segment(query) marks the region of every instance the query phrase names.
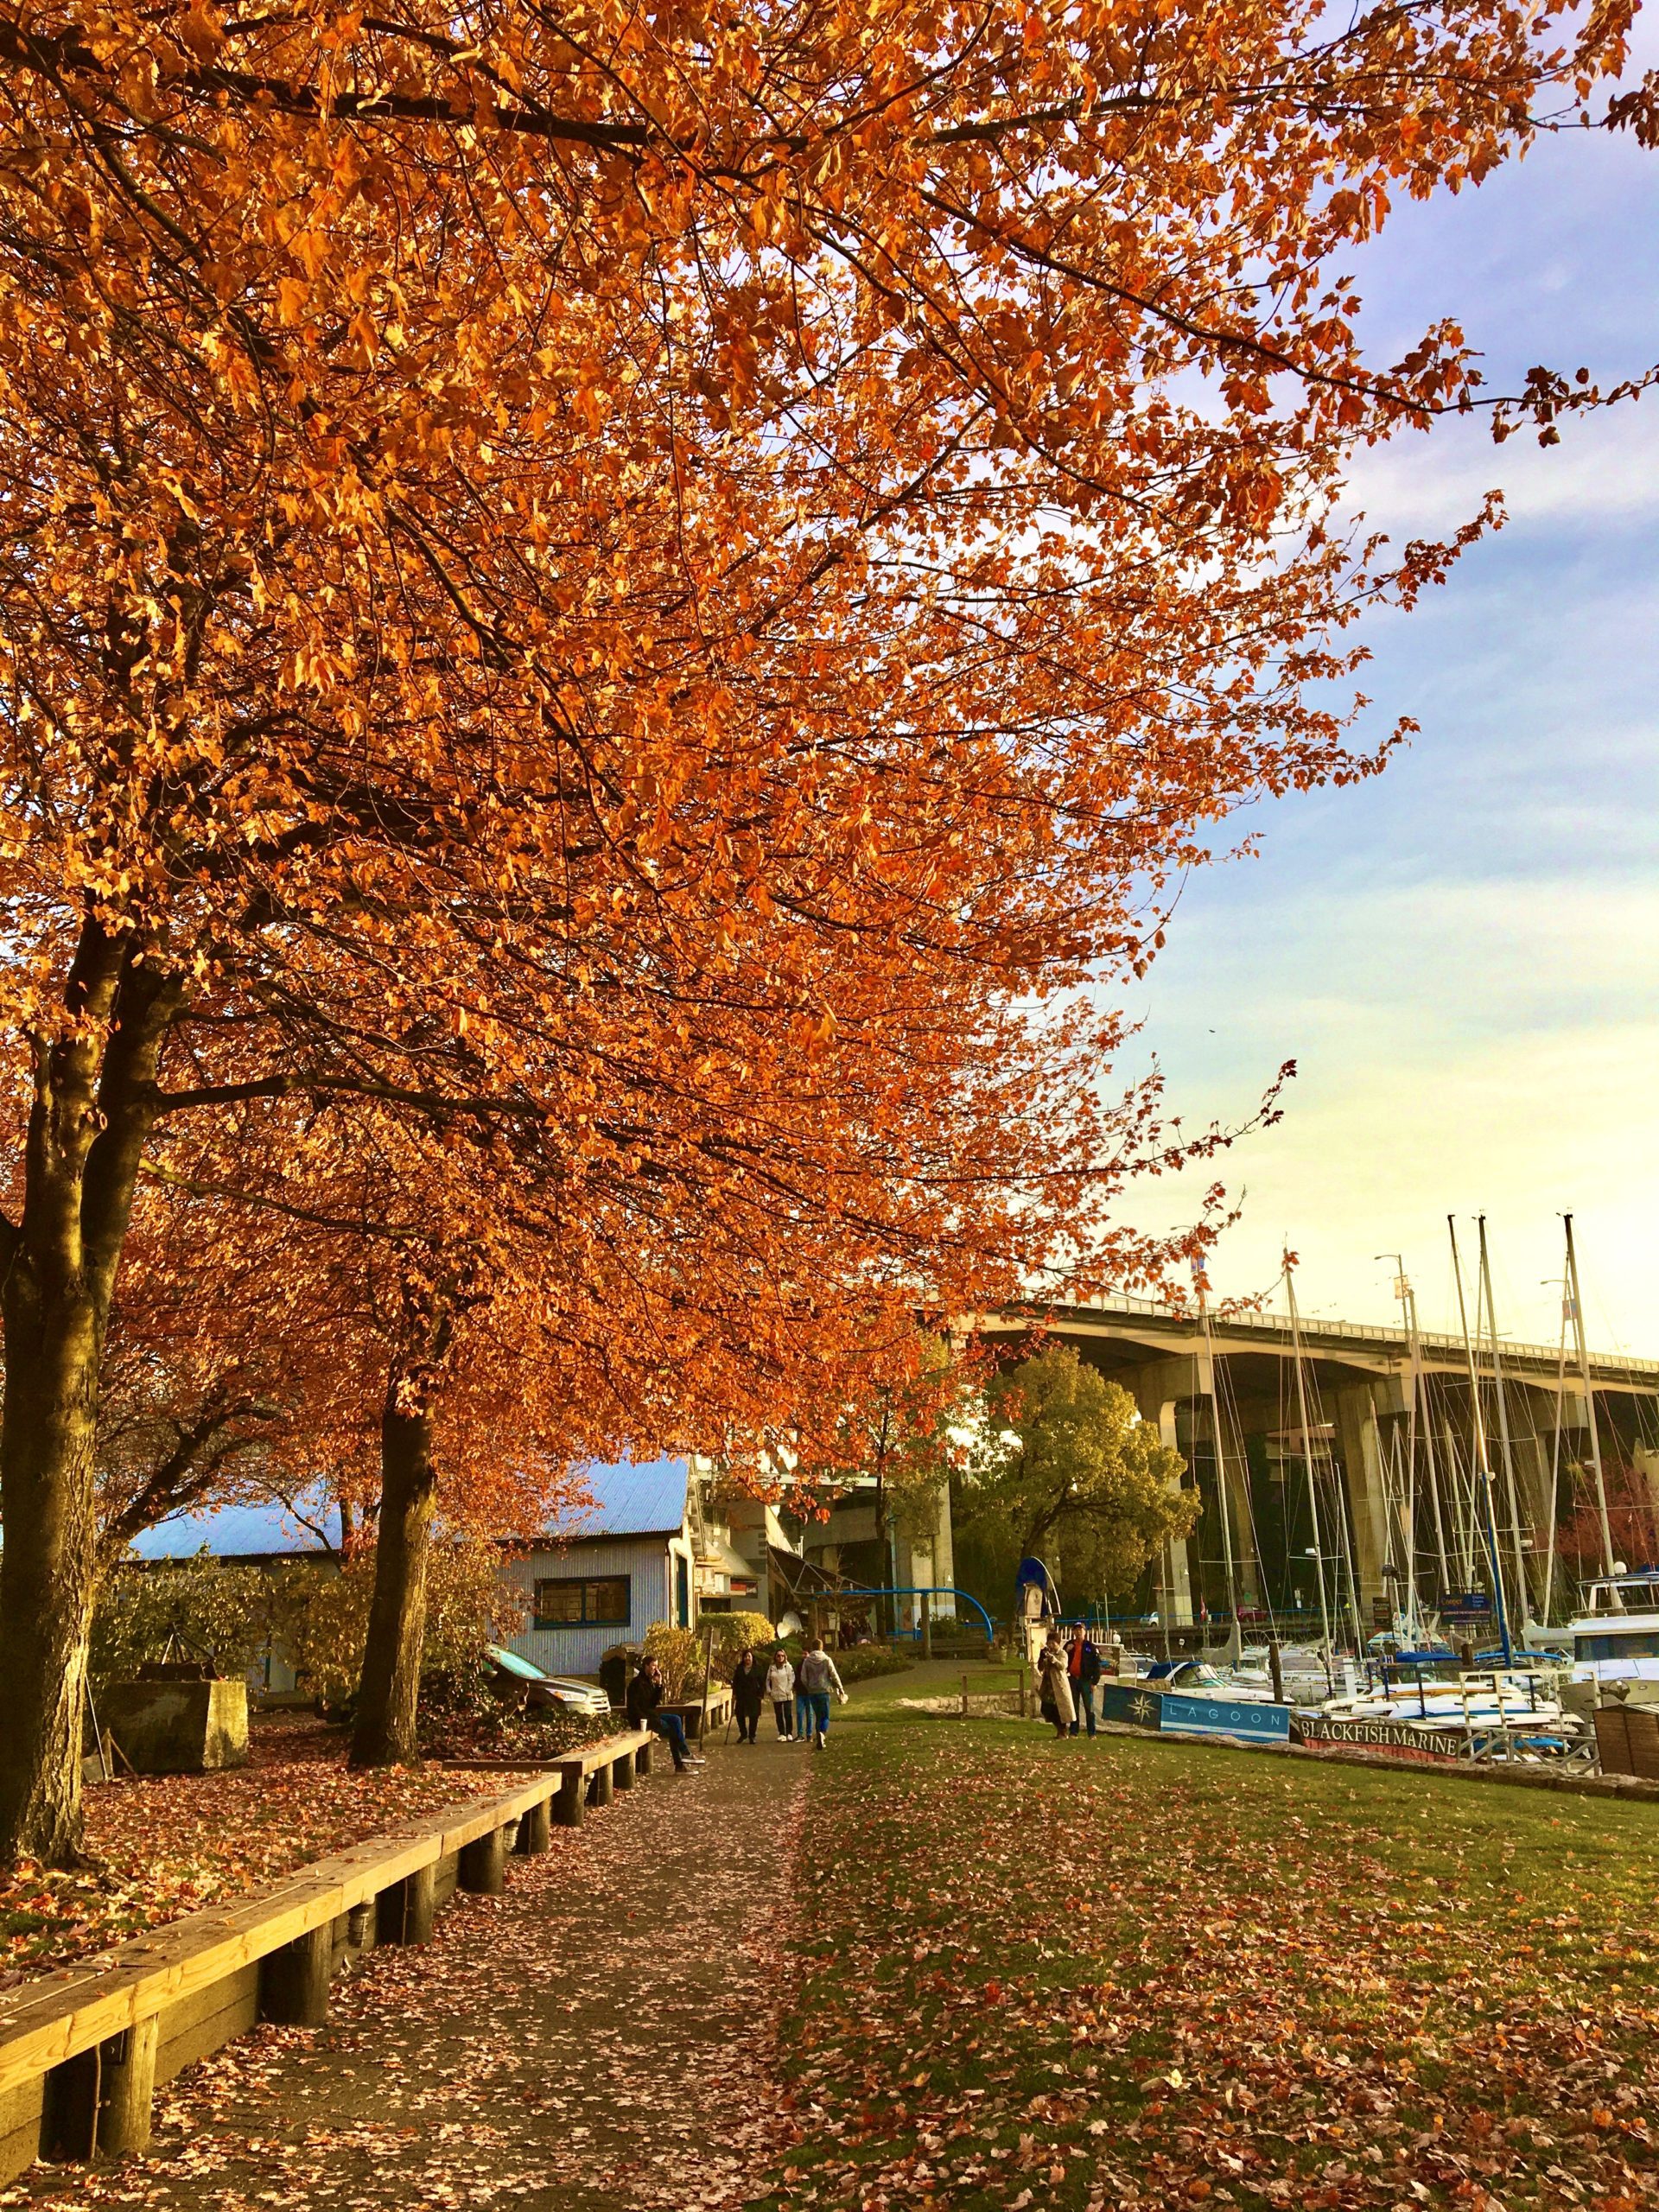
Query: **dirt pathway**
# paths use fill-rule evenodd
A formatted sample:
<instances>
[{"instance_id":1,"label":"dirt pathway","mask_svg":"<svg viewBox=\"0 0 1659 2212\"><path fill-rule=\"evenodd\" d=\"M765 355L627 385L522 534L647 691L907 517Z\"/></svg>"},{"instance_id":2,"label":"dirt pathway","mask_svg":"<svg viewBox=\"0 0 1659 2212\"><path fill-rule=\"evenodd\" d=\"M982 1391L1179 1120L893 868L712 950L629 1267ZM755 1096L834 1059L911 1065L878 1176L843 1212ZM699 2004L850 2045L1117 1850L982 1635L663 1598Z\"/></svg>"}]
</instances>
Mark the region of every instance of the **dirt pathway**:
<instances>
[{"instance_id":1,"label":"dirt pathway","mask_svg":"<svg viewBox=\"0 0 1659 2212\"><path fill-rule=\"evenodd\" d=\"M262 2028L170 2083L157 2096L157 2135L146 2159L104 2172L38 2167L0 2196L0 2205L63 2208L121 2202L168 2212L299 2212L299 2207L367 2212L497 2204L538 2212L641 2212L741 2204L772 2128L767 2002L787 1905L785 1878L810 1753L766 1741L716 1751L698 1775L679 1780L660 1758L658 1774L574 1833L557 1830L545 1857L510 1861L509 1894L495 1900L457 1897L426 1951L378 1950L336 1992L332 2022L321 2031Z\"/></svg>"}]
</instances>

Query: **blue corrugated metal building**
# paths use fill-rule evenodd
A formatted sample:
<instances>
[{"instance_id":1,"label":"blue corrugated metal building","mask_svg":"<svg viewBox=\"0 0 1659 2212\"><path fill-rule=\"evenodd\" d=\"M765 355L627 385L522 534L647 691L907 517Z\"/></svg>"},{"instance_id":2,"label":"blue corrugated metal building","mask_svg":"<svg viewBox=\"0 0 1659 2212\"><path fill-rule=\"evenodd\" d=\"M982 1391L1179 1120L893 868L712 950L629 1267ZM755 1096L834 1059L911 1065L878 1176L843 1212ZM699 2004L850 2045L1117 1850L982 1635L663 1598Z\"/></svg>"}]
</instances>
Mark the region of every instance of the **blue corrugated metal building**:
<instances>
[{"instance_id":1,"label":"blue corrugated metal building","mask_svg":"<svg viewBox=\"0 0 1659 2212\"><path fill-rule=\"evenodd\" d=\"M505 1573L525 1603L529 1618L511 1647L550 1674L594 1675L604 1651L619 1643L636 1643L658 1621L694 1626L697 1613L696 1569L688 1462L677 1459L589 1468L584 1475L592 1506L564 1516L537 1544L509 1562Z\"/></svg>"},{"instance_id":2,"label":"blue corrugated metal building","mask_svg":"<svg viewBox=\"0 0 1659 2212\"><path fill-rule=\"evenodd\" d=\"M603 1652L617 1643L638 1642L657 1621L694 1626L697 1614L697 1550L693 1534L690 1468L683 1458L589 1467L582 1476L591 1503L568 1514L504 1566L504 1577L522 1597L529 1618L511 1647L550 1674L594 1674ZM206 1549L218 1558L267 1562L333 1551L340 1541L338 1509L301 1499L297 1511L277 1503L231 1506L180 1516L140 1535L133 1548L145 1560L181 1560Z\"/></svg>"}]
</instances>

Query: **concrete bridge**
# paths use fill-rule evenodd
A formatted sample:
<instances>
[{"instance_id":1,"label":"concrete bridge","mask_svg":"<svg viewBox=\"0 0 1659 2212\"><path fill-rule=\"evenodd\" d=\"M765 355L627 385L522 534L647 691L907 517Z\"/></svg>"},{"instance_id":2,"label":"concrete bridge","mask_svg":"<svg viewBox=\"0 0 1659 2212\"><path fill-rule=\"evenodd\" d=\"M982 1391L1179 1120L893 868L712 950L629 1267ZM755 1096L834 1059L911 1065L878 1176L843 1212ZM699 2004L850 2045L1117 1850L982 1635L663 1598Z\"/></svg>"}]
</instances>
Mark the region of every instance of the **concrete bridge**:
<instances>
[{"instance_id":1,"label":"concrete bridge","mask_svg":"<svg viewBox=\"0 0 1659 2212\"><path fill-rule=\"evenodd\" d=\"M1289 1315L1252 1311L1211 1315L1212 1372L1198 1316L1146 1300L1116 1299L1060 1308L1011 1312L978 1325L989 1341L1059 1340L1132 1393L1141 1413L1185 1459L1206 1507L1196 1536L1172 1548L1159 1582L1166 1618L1190 1622L1201 1605L1223 1612L1226 1601L1215 1439L1219 1425L1241 1605L1294 1612L1317 1609L1306 1461L1312 1458L1327 1512L1340 1499L1346 1527L1319 1529L1327 1592L1346 1599L1348 1562L1364 1625L1388 1625L1404 1559L1407 1439L1412 1433L1409 1343L1405 1329L1304 1318L1299 1324L1308 1416L1306 1457ZM1559 1347L1499 1341L1502 1391L1493 1383L1490 1345L1479 1360L1478 1402L1490 1446L1501 1555L1512 1608L1523 1579L1535 1613L1549 1583L1555 1617L1573 1603L1573 1590L1547 1560L1556 1528L1584 1499L1589 1433L1583 1384L1570 1354L1564 1372ZM1463 1338L1421 1332L1418 1339L1422 1383L1416 1422L1414 1567L1425 1603L1486 1583L1482 1555L1470 1536L1474 1406ZM1589 1360L1599 1434L1611 1484L1659 1516L1659 1362L1601 1355Z\"/></svg>"}]
</instances>

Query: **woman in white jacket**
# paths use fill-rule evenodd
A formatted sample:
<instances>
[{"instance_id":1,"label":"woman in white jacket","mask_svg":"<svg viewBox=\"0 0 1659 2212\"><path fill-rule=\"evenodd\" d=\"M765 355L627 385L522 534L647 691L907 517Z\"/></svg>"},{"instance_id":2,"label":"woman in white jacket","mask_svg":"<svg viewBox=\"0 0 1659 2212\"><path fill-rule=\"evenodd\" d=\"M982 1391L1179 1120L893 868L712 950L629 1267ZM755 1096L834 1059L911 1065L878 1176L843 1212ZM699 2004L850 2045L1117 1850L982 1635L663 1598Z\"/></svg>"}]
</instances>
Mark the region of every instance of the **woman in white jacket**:
<instances>
[{"instance_id":1,"label":"woman in white jacket","mask_svg":"<svg viewBox=\"0 0 1659 2212\"><path fill-rule=\"evenodd\" d=\"M793 1735L793 1702L795 1685L795 1672L785 1651L780 1649L776 1650L765 1682L766 1694L772 1701L778 1737L789 1739Z\"/></svg>"}]
</instances>

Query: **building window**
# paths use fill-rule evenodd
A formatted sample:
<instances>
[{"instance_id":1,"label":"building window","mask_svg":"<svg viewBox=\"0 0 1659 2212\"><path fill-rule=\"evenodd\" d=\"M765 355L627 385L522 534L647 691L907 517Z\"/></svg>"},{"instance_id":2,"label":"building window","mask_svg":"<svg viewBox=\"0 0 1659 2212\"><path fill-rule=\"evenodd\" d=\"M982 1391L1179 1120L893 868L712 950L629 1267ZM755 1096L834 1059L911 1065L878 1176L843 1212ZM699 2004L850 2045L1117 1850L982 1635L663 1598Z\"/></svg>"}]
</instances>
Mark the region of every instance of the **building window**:
<instances>
[{"instance_id":1,"label":"building window","mask_svg":"<svg viewBox=\"0 0 1659 2212\"><path fill-rule=\"evenodd\" d=\"M537 1579L534 1587L534 1627L538 1630L601 1624L626 1624L631 1618L631 1579L625 1575L594 1579L575 1578Z\"/></svg>"}]
</instances>

